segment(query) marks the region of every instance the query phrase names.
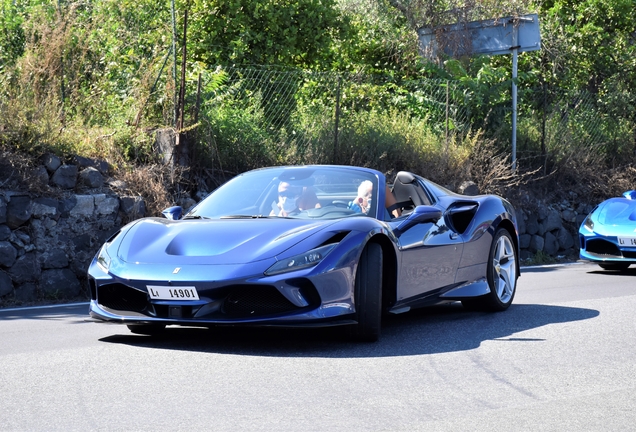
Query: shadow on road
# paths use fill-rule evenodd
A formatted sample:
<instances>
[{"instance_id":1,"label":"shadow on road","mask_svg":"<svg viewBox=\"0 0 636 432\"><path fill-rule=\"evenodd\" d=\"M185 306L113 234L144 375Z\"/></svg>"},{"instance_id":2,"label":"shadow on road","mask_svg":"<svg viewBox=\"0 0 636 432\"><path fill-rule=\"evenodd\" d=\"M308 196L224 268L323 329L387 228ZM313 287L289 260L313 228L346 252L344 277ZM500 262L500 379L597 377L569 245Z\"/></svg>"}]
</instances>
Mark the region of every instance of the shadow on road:
<instances>
[{"instance_id":1,"label":"shadow on road","mask_svg":"<svg viewBox=\"0 0 636 432\"><path fill-rule=\"evenodd\" d=\"M636 267L631 267L625 270L604 270L599 267L599 268L586 272L589 274L598 274L612 276L636 276Z\"/></svg>"},{"instance_id":2,"label":"shadow on road","mask_svg":"<svg viewBox=\"0 0 636 432\"><path fill-rule=\"evenodd\" d=\"M346 329L341 327L322 329L241 328L235 327L218 327L207 329L170 327L160 336L142 336L130 334L119 334L105 337L99 340L108 343L129 345L142 348L180 350L242 355L289 357L317 357L340 358L405 356L462 351L477 348L483 341L496 340L512 343L541 343L541 339L524 338L517 333L547 325L590 319L599 315L598 310L548 305L512 305L508 311L503 313L484 313L468 312L458 303L413 311L402 315L388 317L383 321L382 336L378 343L356 343L345 338ZM123 332L129 331L124 327L120 327Z\"/></svg>"}]
</instances>

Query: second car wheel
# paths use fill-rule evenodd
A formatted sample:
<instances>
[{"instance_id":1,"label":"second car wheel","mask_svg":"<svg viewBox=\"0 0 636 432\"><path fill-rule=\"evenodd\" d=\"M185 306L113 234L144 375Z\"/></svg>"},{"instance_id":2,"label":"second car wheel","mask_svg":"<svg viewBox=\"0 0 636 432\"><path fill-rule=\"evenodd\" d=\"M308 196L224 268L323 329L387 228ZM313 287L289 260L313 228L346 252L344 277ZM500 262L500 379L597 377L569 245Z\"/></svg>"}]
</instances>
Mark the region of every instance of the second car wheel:
<instances>
[{"instance_id":1,"label":"second car wheel","mask_svg":"<svg viewBox=\"0 0 636 432\"><path fill-rule=\"evenodd\" d=\"M360 341L373 342L378 340L381 332L382 279L382 250L380 245L375 243L369 243L362 252L358 265L355 281L355 290L354 295L357 324L350 327L350 336L354 339Z\"/></svg>"},{"instance_id":2,"label":"second car wheel","mask_svg":"<svg viewBox=\"0 0 636 432\"><path fill-rule=\"evenodd\" d=\"M462 304L469 309L482 309L490 311L502 311L507 309L511 304L515 295L518 275L517 258L517 251L511 236L505 228L499 228L496 232L491 245L487 266L487 281L491 292L478 298L462 300Z\"/></svg>"}]
</instances>

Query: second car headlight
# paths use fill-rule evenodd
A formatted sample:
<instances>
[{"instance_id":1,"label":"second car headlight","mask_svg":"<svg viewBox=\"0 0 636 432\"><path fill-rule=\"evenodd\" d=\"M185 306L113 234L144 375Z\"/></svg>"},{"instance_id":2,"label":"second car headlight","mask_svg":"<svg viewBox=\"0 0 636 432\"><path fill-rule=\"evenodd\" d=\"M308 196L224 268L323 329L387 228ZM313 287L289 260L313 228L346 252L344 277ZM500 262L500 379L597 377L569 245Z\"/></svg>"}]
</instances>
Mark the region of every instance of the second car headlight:
<instances>
[{"instance_id":1,"label":"second car headlight","mask_svg":"<svg viewBox=\"0 0 636 432\"><path fill-rule=\"evenodd\" d=\"M102 247L98 253L97 258L97 264L107 273L108 273L111 262L111 260L110 256L107 251L107 244L103 246Z\"/></svg>"},{"instance_id":2,"label":"second car headlight","mask_svg":"<svg viewBox=\"0 0 636 432\"><path fill-rule=\"evenodd\" d=\"M318 264L335 246L335 244L329 244L295 256L278 261L267 270L265 271L265 275L273 275L281 273L294 271L314 266Z\"/></svg>"},{"instance_id":3,"label":"second car headlight","mask_svg":"<svg viewBox=\"0 0 636 432\"><path fill-rule=\"evenodd\" d=\"M588 231L593 232L594 226L594 222L592 221L591 214L586 217L586 218L583 225Z\"/></svg>"}]
</instances>

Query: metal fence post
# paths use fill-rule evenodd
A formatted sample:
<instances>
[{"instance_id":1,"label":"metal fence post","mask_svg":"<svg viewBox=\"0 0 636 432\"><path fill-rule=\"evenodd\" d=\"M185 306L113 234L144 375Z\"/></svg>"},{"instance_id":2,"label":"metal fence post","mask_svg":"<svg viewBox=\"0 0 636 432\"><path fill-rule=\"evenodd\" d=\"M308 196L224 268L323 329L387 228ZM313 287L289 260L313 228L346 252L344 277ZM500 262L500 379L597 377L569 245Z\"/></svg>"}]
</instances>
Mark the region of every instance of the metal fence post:
<instances>
[{"instance_id":1,"label":"metal fence post","mask_svg":"<svg viewBox=\"0 0 636 432\"><path fill-rule=\"evenodd\" d=\"M341 77L342 76L338 75L338 80L336 92L336 96L335 119L334 142L333 160L332 163L335 164L337 163L338 138L339 132L340 103L341 81Z\"/></svg>"}]
</instances>

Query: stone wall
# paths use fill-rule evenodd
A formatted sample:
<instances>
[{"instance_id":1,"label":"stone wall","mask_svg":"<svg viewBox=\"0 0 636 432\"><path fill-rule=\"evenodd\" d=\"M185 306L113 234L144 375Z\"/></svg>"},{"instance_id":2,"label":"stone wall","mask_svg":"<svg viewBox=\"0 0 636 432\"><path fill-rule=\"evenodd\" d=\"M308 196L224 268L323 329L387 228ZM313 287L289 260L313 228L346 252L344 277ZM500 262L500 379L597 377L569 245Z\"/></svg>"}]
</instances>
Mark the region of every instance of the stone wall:
<instances>
[{"instance_id":1,"label":"stone wall","mask_svg":"<svg viewBox=\"0 0 636 432\"><path fill-rule=\"evenodd\" d=\"M520 238L521 259L528 259L540 252L553 257L559 257L578 258L579 246L578 228L593 208L593 205L581 203L574 205L566 200L561 203L548 205L544 203L539 203L532 206L535 210L517 209L517 215Z\"/></svg>"},{"instance_id":2,"label":"stone wall","mask_svg":"<svg viewBox=\"0 0 636 432\"><path fill-rule=\"evenodd\" d=\"M127 221L145 216L145 206L142 197L123 194L121 182L109 177L110 167L104 162L76 157L69 163L63 163L59 158L49 155L42 159L42 164L32 171L33 177L49 190L47 197L32 197L29 193L2 188L7 182L0 183L0 305L14 301L27 303L42 300L67 300L77 298L87 298L86 271L90 262L101 245ZM528 200L517 211L520 235L521 259L528 259L540 251L555 257L561 255L573 258L578 256L578 227L591 209L591 205L581 204L573 205L567 201L557 204L548 205ZM469 195L479 193L474 187L463 185L460 191ZM180 204L188 207L196 202L191 200Z\"/></svg>"},{"instance_id":3,"label":"stone wall","mask_svg":"<svg viewBox=\"0 0 636 432\"><path fill-rule=\"evenodd\" d=\"M125 221L144 216L145 208L143 198L118 193L116 189L119 184L108 177L110 168L106 162L76 157L69 163L63 163L60 158L50 155L42 159L42 165L33 170L32 177L50 190L49 197L34 198L26 192L0 188L0 305L5 301L32 302L38 300L54 300L86 298L86 271L91 260L102 243L120 227Z\"/></svg>"}]
</instances>

